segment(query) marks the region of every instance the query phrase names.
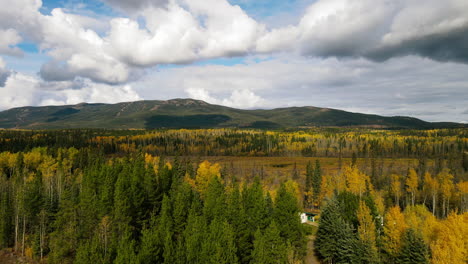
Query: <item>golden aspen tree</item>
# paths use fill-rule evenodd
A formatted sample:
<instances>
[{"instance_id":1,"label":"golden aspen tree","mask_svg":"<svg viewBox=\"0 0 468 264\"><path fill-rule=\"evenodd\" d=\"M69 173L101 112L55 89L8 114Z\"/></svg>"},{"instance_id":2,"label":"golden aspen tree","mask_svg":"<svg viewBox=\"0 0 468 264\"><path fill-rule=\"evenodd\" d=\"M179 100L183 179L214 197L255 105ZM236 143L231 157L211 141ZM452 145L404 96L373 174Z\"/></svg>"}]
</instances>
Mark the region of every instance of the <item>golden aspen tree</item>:
<instances>
[{"instance_id":1,"label":"golden aspen tree","mask_svg":"<svg viewBox=\"0 0 468 264\"><path fill-rule=\"evenodd\" d=\"M434 229L435 225L437 224L437 220L427 208L425 205L416 205L414 206L409 206L404 210L405 221L408 227L414 230L420 234L425 242L428 246L434 239L433 237Z\"/></svg>"},{"instance_id":2,"label":"golden aspen tree","mask_svg":"<svg viewBox=\"0 0 468 264\"><path fill-rule=\"evenodd\" d=\"M418 188L418 176L416 172L412 167L408 172L408 176L405 183L406 187L406 191L410 193L411 195L411 205L414 206L415 204L415 198Z\"/></svg>"},{"instance_id":3,"label":"golden aspen tree","mask_svg":"<svg viewBox=\"0 0 468 264\"><path fill-rule=\"evenodd\" d=\"M301 197L298 183L296 181L289 179L284 184L286 189L289 193L294 194L296 198L298 201L302 201L302 197Z\"/></svg>"},{"instance_id":4,"label":"golden aspen tree","mask_svg":"<svg viewBox=\"0 0 468 264\"><path fill-rule=\"evenodd\" d=\"M344 174L346 182L347 191L351 192L358 195L362 198L362 194L366 191L369 186L370 188L370 181L368 176L363 173L361 173L357 167L353 165L353 167L348 166L344 168Z\"/></svg>"},{"instance_id":5,"label":"golden aspen tree","mask_svg":"<svg viewBox=\"0 0 468 264\"><path fill-rule=\"evenodd\" d=\"M48 193L50 201L51 202L53 201L55 193L54 192L54 184L55 180L54 179L58 165L53 157L46 155L43 159L43 160L39 166L39 170L41 171L43 178L46 184L47 193Z\"/></svg>"},{"instance_id":6,"label":"golden aspen tree","mask_svg":"<svg viewBox=\"0 0 468 264\"><path fill-rule=\"evenodd\" d=\"M467 212L468 208L468 181L462 181L457 184L457 188L459 193L460 199L460 211L463 213Z\"/></svg>"},{"instance_id":7,"label":"golden aspen tree","mask_svg":"<svg viewBox=\"0 0 468 264\"><path fill-rule=\"evenodd\" d=\"M430 244L432 255L432 264L465 264L468 258L468 212L462 215L458 215L454 213L450 213L446 219L440 222L437 226L435 233L436 240Z\"/></svg>"},{"instance_id":8,"label":"golden aspen tree","mask_svg":"<svg viewBox=\"0 0 468 264\"><path fill-rule=\"evenodd\" d=\"M399 206L396 206L389 209L384 218L384 224L383 231L384 229L383 244L385 249L390 256L396 257L400 251L401 246L401 239L407 227L404 216Z\"/></svg>"},{"instance_id":9,"label":"golden aspen tree","mask_svg":"<svg viewBox=\"0 0 468 264\"><path fill-rule=\"evenodd\" d=\"M424 176L424 188L430 195L432 199L432 214L435 215L436 213L437 198L439 190L439 182L433 177L432 177L430 173L426 172Z\"/></svg>"},{"instance_id":10,"label":"golden aspen tree","mask_svg":"<svg viewBox=\"0 0 468 264\"><path fill-rule=\"evenodd\" d=\"M391 179L391 183L390 188L395 198L395 202L397 206L399 205L399 201L402 193L401 186L401 176L396 174L392 174L390 177Z\"/></svg>"},{"instance_id":11,"label":"golden aspen tree","mask_svg":"<svg viewBox=\"0 0 468 264\"><path fill-rule=\"evenodd\" d=\"M376 191L375 193L374 191L373 197L375 204L379 214L383 216L384 212L385 214L385 209L384 196L382 191Z\"/></svg>"},{"instance_id":12,"label":"golden aspen tree","mask_svg":"<svg viewBox=\"0 0 468 264\"><path fill-rule=\"evenodd\" d=\"M375 223L370 210L366 204L361 199L357 212L357 217L359 224L358 229L358 233L360 240L364 242L366 246L370 247L371 252L375 253L377 256L376 237L376 228Z\"/></svg>"},{"instance_id":13,"label":"golden aspen tree","mask_svg":"<svg viewBox=\"0 0 468 264\"><path fill-rule=\"evenodd\" d=\"M221 177L220 168L220 164L216 163L212 165L209 161L205 161L200 164L196 174L195 179L189 178L191 177L186 176L185 179L192 187L200 193L201 197L204 197L205 194L207 189L210 182L213 177Z\"/></svg>"},{"instance_id":14,"label":"golden aspen tree","mask_svg":"<svg viewBox=\"0 0 468 264\"><path fill-rule=\"evenodd\" d=\"M333 194L334 189L332 184L332 180L330 175L324 175L324 177L322 177L321 188L320 187L321 192L319 196L319 201L317 201L318 205L320 206L322 202L325 198L331 197Z\"/></svg>"},{"instance_id":15,"label":"golden aspen tree","mask_svg":"<svg viewBox=\"0 0 468 264\"><path fill-rule=\"evenodd\" d=\"M160 160L160 158L155 156L150 155L152 154L145 153L145 158L144 156L145 164L146 168L153 168L153 169L156 175L158 172L158 168Z\"/></svg>"},{"instance_id":16,"label":"golden aspen tree","mask_svg":"<svg viewBox=\"0 0 468 264\"><path fill-rule=\"evenodd\" d=\"M442 216L446 216L448 211L449 211L449 205L451 196L454 189L453 180L453 176L446 167L437 176L437 178L439 182L440 186L440 192L443 200L442 201Z\"/></svg>"}]
</instances>

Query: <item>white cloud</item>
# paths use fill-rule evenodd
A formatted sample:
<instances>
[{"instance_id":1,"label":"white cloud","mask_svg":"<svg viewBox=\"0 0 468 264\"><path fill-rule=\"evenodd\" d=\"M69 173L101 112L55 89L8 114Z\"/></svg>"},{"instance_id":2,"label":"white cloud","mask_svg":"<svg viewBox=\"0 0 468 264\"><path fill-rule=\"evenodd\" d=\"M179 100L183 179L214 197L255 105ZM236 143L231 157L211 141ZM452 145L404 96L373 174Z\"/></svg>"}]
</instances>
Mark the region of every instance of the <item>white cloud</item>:
<instances>
[{"instance_id":1,"label":"white cloud","mask_svg":"<svg viewBox=\"0 0 468 264\"><path fill-rule=\"evenodd\" d=\"M468 2L464 0L450 0L446 1L432 0L319 0L310 5L298 25L274 29L259 39L256 50L260 52L273 52L286 49L294 49L307 56L364 57L379 60L384 60L392 57L406 55L417 55L443 61L457 61L468 63L468 52L466 48L468 44L468 17L465 12L468 8Z\"/></svg>"},{"instance_id":2,"label":"white cloud","mask_svg":"<svg viewBox=\"0 0 468 264\"><path fill-rule=\"evenodd\" d=\"M452 60L468 62L467 40L465 36L468 31L468 17L462 12L468 8L468 3L463 0L451 0L442 2L435 0L395 0L320 0L311 4L297 25L267 30L264 25L251 18L238 6L232 5L226 0L202 0L138 1L108 0L112 3L134 13L131 18L115 18L100 23L91 17L68 13L63 9L53 9L50 15L44 15L39 12L41 1L27 0L10 1L0 0L7 8L0 10L0 36L5 35L0 42L0 51L14 53L20 51L13 46L23 38L37 42L42 50L52 57L52 63L43 67L41 74L47 80L81 77L88 78L96 82L115 84L125 83L141 75L141 68L162 64L177 64L218 57L241 56L257 52L298 51L307 56L365 57L375 59L383 59L408 54L417 54L440 60ZM98 33L108 24L107 33Z\"/></svg>"},{"instance_id":3,"label":"white cloud","mask_svg":"<svg viewBox=\"0 0 468 264\"><path fill-rule=\"evenodd\" d=\"M248 89L238 89L233 91L229 97L225 98L216 98L210 94L210 92L203 88L192 88L194 87L184 90L190 98L201 100L213 104L223 105L225 106L237 108L248 109L261 108L267 105L265 100L254 93Z\"/></svg>"},{"instance_id":4,"label":"white cloud","mask_svg":"<svg viewBox=\"0 0 468 264\"><path fill-rule=\"evenodd\" d=\"M264 30L263 26L258 24L237 6L233 6L224 0L191 0L189 1L171 1L167 7L151 7L142 11L146 24L146 28L141 28L137 21L126 18L118 18L111 21L112 27L108 39L115 55L132 65L145 66L170 63L185 63L197 60L218 57L240 55L245 54L252 50L258 37Z\"/></svg>"},{"instance_id":5,"label":"white cloud","mask_svg":"<svg viewBox=\"0 0 468 264\"><path fill-rule=\"evenodd\" d=\"M4 30L0 29L0 54L15 55L15 56L22 55L22 51L17 47L14 46L18 44L19 43L20 43L22 39L19 35L17 31L13 29L8 29Z\"/></svg>"},{"instance_id":6,"label":"white cloud","mask_svg":"<svg viewBox=\"0 0 468 264\"><path fill-rule=\"evenodd\" d=\"M141 98L171 98L186 95L225 105L245 108L303 104L370 111L382 114L416 114L421 117L433 120L453 119L466 120L466 114L459 114L459 105L466 104L466 65L468 61L468 21L466 0L320 0L312 2L297 24L276 28L269 28L253 19L241 8L224 0L169 0L153 1L105 0L124 11L128 17L105 18L101 20L82 14L75 14L65 9L53 9L49 15L40 14L41 0L0 1L0 5L9 7L0 9L0 54L18 55L20 50L15 46L23 40L35 42L52 59L42 66L40 73L43 79L30 75L12 72L0 64L0 108L23 104L71 103L77 101L110 102L135 100ZM165 70L136 84L132 84L139 93L125 85L140 78L147 68L161 64L179 64L219 57L244 56L257 53L272 53L275 59L258 63L249 62L245 65L225 66L188 66ZM437 114L424 114L425 107L444 110ZM435 60L462 62L466 64L440 63L420 58L427 57ZM292 58L280 57L277 52L284 52ZM385 61L380 64L368 60ZM305 57L294 57L300 53ZM398 59L394 57L412 55Z\"/></svg>"},{"instance_id":7,"label":"white cloud","mask_svg":"<svg viewBox=\"0 0 468 264\"><path fill-rule=\"evenodd\" d=\"M211 65L205 66L188 66L181 68L173 68L154 72L143 80L134 84L135 89L144 99L167 99L187 96L212 103L241 108L264 108L294 106L309 106L328 107L353 111L386 115L409 115L432 121L457 121L466 120L467 114L463 112L467 106L466 94L468 83L466 76L468 65L453 63L441 63L413 56L391 59L383 63L369 61L364 59L349 59L344 61L333 58L325 59L306 59L299 56L295 57L288 56L257 62L253 60L247 63L230 66ZM156 83L158 93L154 94Z\"/></svg>"},{"instance_id":8,"label":"white cloud","mask_svg":"<svg viewBox=\"0 0 468 264\"><path fill-rule=\"evenodd\" d=\"M38 101L37 87L38 79L32 76L19 73L12 73L7 79L4 86L0 88L0 109L7 109L15 107L25 106L30 105L37 105Z\"/></svg>"},{"instance_id":9,"label":"white cloud","mask_svg":"<svg viewBox=\"0 0 468 264\"><path fill-rule=\"evenodd\" d=\"M6 79L4 86L0 88L0 109L3 110L15 107L43 105L56 105L75 104L83 102L115 103L119 102L140 100L142 99L134 89L130 85L114 86L116 85L98 84L94 83L86 79L80 79L73 81L49 82L45 82L35 76L16 72L11 72ZM2 69L0 59L0 72Z\"/></svg>"},{"instance_id":10,"label":"white cloud","mask_svg":"<svg viewBox=\"0 0 468 264\"><path fill-rule=\"evenodd\" d=\"M222 104L227 106L239 108L246 108L244 109L253 108L260 108L264 107L266 103L264 99L258 96L251 91L247 89L243 89L241 90L234 90L229 98L223 99Z\"/></svg>"},{"instance_id":11,"label":"white cloud","mask_svg":"<svg viewBox=\"0 0 468 264\"><path fill-rule=\"evenodd\" d=\"M2 57L0 57L0 88L4 86L7 79L11 73L6 67L6 65Z\"/></svg>"}]
</instances>

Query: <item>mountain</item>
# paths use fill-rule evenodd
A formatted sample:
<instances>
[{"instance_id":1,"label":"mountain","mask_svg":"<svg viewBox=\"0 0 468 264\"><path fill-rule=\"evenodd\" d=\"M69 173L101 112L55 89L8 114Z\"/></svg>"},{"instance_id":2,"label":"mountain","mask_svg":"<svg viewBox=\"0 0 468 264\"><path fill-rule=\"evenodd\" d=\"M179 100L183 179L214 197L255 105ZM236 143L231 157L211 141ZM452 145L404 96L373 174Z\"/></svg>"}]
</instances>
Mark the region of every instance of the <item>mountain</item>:
<instances>
[{"instance_id":1,"label":"mountain","mask_svg":"<svg viewBox=\"0 0 468 264\"><path fill-rule=\"evenodd\" d=\"M141 101L112 104L91 104L83 103L75 105L58 106L26 107L15 108L0 112L0 128L43 129L88 128L128 129L181 128L211 128L218 127L261 128L272 129L320 126L324 127L364 127L387 128L406 128L419 129L468 127L464 124L452 123L433 123L414 118L399 116L392 117L355 113L326 108L310 107L296 107L280 108L269 110L244 110L209 104L203 101L191 99L175 99L164 101Z\"/></svg>"}]
</instances>

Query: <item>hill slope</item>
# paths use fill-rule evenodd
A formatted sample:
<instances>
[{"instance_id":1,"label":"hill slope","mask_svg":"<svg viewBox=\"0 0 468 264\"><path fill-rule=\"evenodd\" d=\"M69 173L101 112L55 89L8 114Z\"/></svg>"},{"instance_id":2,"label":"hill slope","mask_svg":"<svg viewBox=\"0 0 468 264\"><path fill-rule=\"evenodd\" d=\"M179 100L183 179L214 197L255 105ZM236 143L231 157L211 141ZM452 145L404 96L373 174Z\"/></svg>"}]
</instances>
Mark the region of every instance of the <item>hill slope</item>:
<instances>
[{"instance_id":1,"label":"hill slope","mask_svg":"<svg viewBox=\"0 0 468 264\"><path fill-rule=\"evenodd\" d=\"M264 128L274 129L279 128L303 127L316 126L332 126L343 127L348 126L394 128L414 128L418 129L456 127L466 127L466 125L454 123L432 123L409 117L386 117L375 115L361 114L326 108L308 107L293 107L268 110L244 110L209 104L202 101L190 99L175 99L166 101L142 101L113 104L88 104L84 103L76 105L60 106L28 107L16 108L0 112L0 128L47 129L78 128L110 128L114 129L145 128L149 129L158 128L202 128L225 127Z\"/></svg>"}]
</instances>

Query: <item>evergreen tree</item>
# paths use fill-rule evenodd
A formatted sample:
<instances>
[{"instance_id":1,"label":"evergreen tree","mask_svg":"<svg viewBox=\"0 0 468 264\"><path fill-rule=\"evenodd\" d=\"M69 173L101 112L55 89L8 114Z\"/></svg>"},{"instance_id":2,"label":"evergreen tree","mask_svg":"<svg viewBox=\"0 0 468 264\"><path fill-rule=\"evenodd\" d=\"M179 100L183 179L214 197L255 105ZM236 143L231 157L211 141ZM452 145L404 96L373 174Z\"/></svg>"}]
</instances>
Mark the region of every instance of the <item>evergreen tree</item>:
<instances>
[{"instance_id":1,"label":"evergreen tree","mask_svg":"<svg viewBox=\"0 0 468 264\"><path fill-rule=\"evenodd\" d=\"M320 195L321 190L322 178L322 173L320 163L318 159L317 159L315 163L315 164L312 181L313 197L314 203L317 203Z\"/></svg>"},{"instance_id":2,"label":"evergreen tree","mask_svg":"<svg viewBox=\"0 0 468 264\"><path fill-rule=\"evenodd\" d=\"M220 181L220 177L212 177L207 187L205 195L204 207L203 211L206 218L208 224L215 219L223 219L225 214L226 207L225 200L225 193L223 184Z\"/></svg>"},{"instance_id":3,"label":"evergreen tree","mask_svg":"<svg viewBox=\"0 0 468 264\"><path fill-rule=\"evenodd\" d=\"M138 254L138 258L141 263L162 263L163 259L161 258L163 251L163 245L160 237L158 231L155 216L153 216L150 222L148 227L142 230L141 243L140 249Z\"/></svg>"},{"instance_id":4,"label":"evergreen tree","mask_svg":"<svg viewBox=\"0 0 468 264\"><path fill-rule=\"evenodd\" d=\"M313 170L312 163L309 161L306 166L306 177L304 193L304 207L308 208L308 207L312 206L313 200L312 202L313 196L313 190L312 186L313 182Z\"/></svg>"},{"instance_id":5,"label":"evergreen tree","mask_svg":"<svg viewBox=\"0 0 468 264\"><path fill-rule=\"evenodd\" d=\"M273 222L265 229L264 234L258 229L255 234L254 249L252 255L252 263L265 264L272 264L287 263L288 257L287 245L283 239L280 235L280 232L275 221L271 221Z\"/></svg>"},{"instance_id":6,"label":"evergreen tree","mask_svg":"<svg viewBox=\"0 0 468 264\"><path fill-rule=\"evenodd\" d=\"M116 259L115 259L114 263L117 264L138 264L138 258L135 252L135 241L131 238L132 234L129 230L125 230L121 237L122 237L118 244L117 253Z\"/></svg>"},{"instance_id":7,"label":"evergreen tree","mask_svg":"<svg viewBox=\"0 0 468 264\"><path fill-rule=\"evenodd\" d=\"M405 264L422 264L429 263L429 250L427 246L421 236L412 229L407 229L402 239L402 247L400 251L399 255L397 259L398 263Z\"/></svg>"},{"instance_id":8,"label":"evergreen tree","mask_svg":"<svg viewBox=\"0 0 468 264\"><path fill-rule=\"evenodd\" d=\"M197 205L197 200L194 201L190 210L185 231L184 232L185 249L186 255L185 253L187 263L203 263L201 257L202 247L202 243L206 238L205 229L206 231L206 221L204 217L199 214L199 205Z\"/></svg>"},{"instance_id":9,"label":"evergreen tree","mask_svg":"<svg viewBox=\"0 0 468 264\"><path fill-rule=\"evenodd\" d=\"M100 249L99 245L99 241L95 239L90 239L92 240L85 240L77 250L76 257L74 261L75 264L101 263L109 263L109 262L105 260Z\"/></svg>"},{"instance_id":10,"label":"evergreen tree","mask_svg":"<svg viewBox=\"0 0 468 264\"><path fill-rule=\"evenodd\" d=\"M174 232L178 237L182 233L185 228L188 216L192 202L193 196L192 190L189 184L183 181L183 182L178 181L179 183L175 188L176 190L172 193L173 199L173 209L172 213L174 222Z\"/></svg>"},{"instance_id":11,"label":"evergreen tree","mask_svg":"<svg viewBox=\"0 0 468 264\"><path fill-rule=\"evenodd\" d=\"M4 174L0 172L0 248L8 247L11 243L12 225L11 226L12 220L12 204L10 198L11 193L10 184L7 178Z\"/></svg>"},{"instance_id":12,"label":"evergreen tree","mask_svg":"<svg viewBox=\"0 0 468 264\"><path fill-rule=\"evenodd\" d=\"M316 236L314 243L316 252L320 258L331 263L359 263L358 241L349 224L344 221L340 214L340 207L336 199L330 200L322 211L320 224Z\"/></svg>"},{"instance_id":13,"label":"evergreen tree","mask_svg":"<svg viewBox=\"0 0 468 264\"><path fill-rule=\"evenodd\" d=\"M304 231L299 218L300 211L298 206L298 202L296 196L292 193L287 190L285 184L281 184L277 194L273 216L275 221L277 221L280 231L281 236L287 241L290 242L295 249L296 255L300 256L305 255L306 248L305 247L306 242L305 241Z\"/></svg>"}]
</instances>

